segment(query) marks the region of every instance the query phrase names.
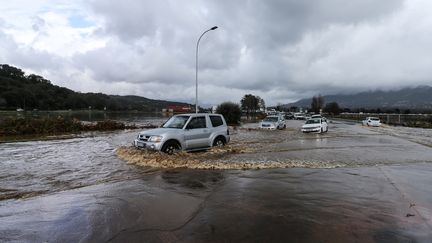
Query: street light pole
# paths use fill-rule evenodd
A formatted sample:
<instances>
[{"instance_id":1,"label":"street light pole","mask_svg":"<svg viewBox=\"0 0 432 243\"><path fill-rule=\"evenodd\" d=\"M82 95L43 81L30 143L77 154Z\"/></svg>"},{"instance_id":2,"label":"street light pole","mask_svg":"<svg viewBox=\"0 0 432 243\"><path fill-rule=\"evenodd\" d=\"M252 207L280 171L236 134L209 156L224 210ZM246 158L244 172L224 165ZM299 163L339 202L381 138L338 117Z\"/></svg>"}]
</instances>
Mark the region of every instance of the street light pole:
<instances>
[{"instance_id":1,"label":"street light pole","mask_svg":"<svg viewBox=\"0 0 432 243\"><path fill-rule=\"evenodd\" d=\"M195 110L197 114L198 112L198 57L199 43L202 37L208 32L212 30L214 30L218 28L219 27L215 26L203 32L199 38L197 42L196 49L196 91L195 106Z\"/></svg>"}]
</instances>

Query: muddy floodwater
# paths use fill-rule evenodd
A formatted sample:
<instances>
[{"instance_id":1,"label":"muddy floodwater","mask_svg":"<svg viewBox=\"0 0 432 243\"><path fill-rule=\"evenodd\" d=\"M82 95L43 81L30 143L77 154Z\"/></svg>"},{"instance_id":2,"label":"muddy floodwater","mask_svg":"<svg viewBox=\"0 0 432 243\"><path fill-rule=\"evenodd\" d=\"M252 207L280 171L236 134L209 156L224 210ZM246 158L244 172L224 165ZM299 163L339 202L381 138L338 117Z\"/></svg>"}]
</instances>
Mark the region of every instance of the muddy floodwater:
<instances>
[{"instance_id":1,"label":"muddy floodwater","mask_svg":"<svg viewBox=\"0 0 432 243\"><path fill-rule=\"evenodd\" d=\"M278 131L256 130L257 124L248 124L232 131L232 141L228 147L204 152L184 153L168 156L134 149L130 145L139 130L87 134L88 136L62 140L37 141L0 144L0 241L17 242L260 242L432 242L432 130L394 127L367 128L354 123L333 121L327 134L303 134L299 131L300 121L288 121L288 129Z\"/></svg>"}]
</instances>

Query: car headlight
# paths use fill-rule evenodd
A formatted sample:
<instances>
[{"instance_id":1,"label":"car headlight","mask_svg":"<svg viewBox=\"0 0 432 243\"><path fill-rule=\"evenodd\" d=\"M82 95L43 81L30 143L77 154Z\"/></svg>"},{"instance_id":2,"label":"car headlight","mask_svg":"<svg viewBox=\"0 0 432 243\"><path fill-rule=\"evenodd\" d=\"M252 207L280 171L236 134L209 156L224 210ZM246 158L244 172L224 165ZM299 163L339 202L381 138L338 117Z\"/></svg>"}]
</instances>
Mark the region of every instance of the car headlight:
<instances>
[{"instance_id":1,"label":"car headlight","mask_svg":"<svg viewBox=\"0 0 432 243\"><path fill-rule=\"evenodd\" d=\"M153 142L156 143L161 142L162 138L162 136L151 136L148 140L149 142Z\"/></svg>"}]
</instances>

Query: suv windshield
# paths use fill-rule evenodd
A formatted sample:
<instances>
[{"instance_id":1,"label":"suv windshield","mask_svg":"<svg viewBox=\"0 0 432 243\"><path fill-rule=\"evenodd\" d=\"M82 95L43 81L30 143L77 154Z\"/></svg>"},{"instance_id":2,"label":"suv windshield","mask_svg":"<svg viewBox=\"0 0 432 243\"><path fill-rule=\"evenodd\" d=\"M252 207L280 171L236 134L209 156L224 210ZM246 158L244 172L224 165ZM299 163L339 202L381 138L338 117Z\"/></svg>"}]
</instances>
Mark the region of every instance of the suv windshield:
<instances>
[{"instance_id":1,"label":"suv windshield","mask_svg":"<svg viewBox=\"0 0 432 243\"><path fill-rule=\"evenodd\" d=\"M174 128L181 129L183 128L185 124L188 120L190 116L172 116L163 126L163 128Z\"/></svg>"},{"instance_id":2,"label":"suv windshield","mask_svg":"<svg viewBox=\"0 0 432 243\"><path fill-rule=\"evenodd\" d=\"M277 122L278 121L278 117L267 117L262 121L267 122Z\"/></svg>"},{"instance_id":3,"label":"suv windshield","mask_svg":"<svg viewBox=\"0 0 432 243\"><path fill-rule=\"evenodd\" d=\"M310 119L306 121L306 124L319 124L320 123L320 119Z\"/></svg>"}]
</instances>

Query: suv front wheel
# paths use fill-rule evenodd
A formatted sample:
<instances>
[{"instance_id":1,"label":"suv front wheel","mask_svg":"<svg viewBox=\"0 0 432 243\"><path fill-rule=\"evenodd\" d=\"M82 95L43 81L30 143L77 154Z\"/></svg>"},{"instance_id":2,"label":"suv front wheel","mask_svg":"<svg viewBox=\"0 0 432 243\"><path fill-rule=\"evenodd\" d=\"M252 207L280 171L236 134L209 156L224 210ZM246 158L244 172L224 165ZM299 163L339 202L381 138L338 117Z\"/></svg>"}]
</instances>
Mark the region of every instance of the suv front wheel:
<instances>
[{"instance_id":1,"label":"suv front wheel","mask_svg":"<svg viewBox=\"0 0 432 243\"><path fill-rule=\"evenodd\" d=\"M161 151L167 154L171 155L180 150L181 147L180 146L177 142L173 141L169 141L165 143L162 148Z\"/></svg>"}]
</instances>

